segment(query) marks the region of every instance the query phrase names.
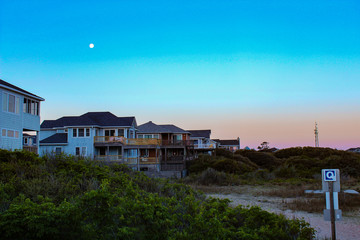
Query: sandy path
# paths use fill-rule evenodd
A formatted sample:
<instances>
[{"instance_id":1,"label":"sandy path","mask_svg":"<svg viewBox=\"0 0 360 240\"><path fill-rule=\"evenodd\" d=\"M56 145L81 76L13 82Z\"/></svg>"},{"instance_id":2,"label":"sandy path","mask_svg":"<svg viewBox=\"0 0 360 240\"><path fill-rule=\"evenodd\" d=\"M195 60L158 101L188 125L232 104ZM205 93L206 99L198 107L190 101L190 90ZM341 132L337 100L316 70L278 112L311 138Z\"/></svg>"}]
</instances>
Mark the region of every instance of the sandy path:
<instances>
[{"instance_id":1,"label":"sandy path","mask_svg":"<svg viewBox=\"0 0 360 240\"><path fill-rule=\"evenodd\" d=\"M209 196L222 199L227 198L232 201L230 204L232 206L242 205L247 206L258 206L267 211L276 213L283 214L289 218L304 218L305 221L309 222L312 227L317 231L317 238L322 239L326 238L331 239L331 235L330 222L324 221L322 214L318 214L303 212L296 212L289 210L284 209L281 204L282 198L272 197L258 196L254 197L253 195L246 194L233 193L229 194L206 194ZM343 216L342 221L336 222L336 235L338 240L353 240L360 239L360 218L359 214L354 216Z\"/></svg>"}]
</instances>

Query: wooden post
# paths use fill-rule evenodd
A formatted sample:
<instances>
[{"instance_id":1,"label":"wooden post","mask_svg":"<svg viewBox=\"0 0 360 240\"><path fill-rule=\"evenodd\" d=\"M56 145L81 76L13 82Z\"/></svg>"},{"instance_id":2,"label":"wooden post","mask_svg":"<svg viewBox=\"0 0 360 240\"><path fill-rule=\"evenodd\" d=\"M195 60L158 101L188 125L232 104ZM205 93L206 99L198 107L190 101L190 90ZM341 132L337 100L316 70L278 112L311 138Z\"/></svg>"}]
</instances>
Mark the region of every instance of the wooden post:
<instances>
[{"instance_id":1,"label":"wooden post","mask_svg":"<svg viewBox=\"0 0 360 240\"><path fill-rule=\"evenodd\" d=\"M334 206L333 187L333 183L335 183L331 181L330 183L329 181L330 199L330 212L331 224L332 240L336 240L336 236L335 221L335 213Z\"/></svg>"},{"instance_id":2,"label":"wooden post","mask_svg":"<svg viewBox=\"0 0 360 240\"><path fill-rule=\"evenodd\" d=\"M110 155L109 157L110 153L109 146L107 146L107 151L105 155L107 155L106 158L109 162L110 160Z\"/></svg>"},{"instance_id":3,"label":"wooden post","mask_svg":"<svg viewBox=\"0 0 360 240\"><path fill-rule=\"evenodd\" d=\"M137 170L140 171L140 162L139 164L140 160L140 152L138 147L137 152Z\"/></svg>"}]
</instances>

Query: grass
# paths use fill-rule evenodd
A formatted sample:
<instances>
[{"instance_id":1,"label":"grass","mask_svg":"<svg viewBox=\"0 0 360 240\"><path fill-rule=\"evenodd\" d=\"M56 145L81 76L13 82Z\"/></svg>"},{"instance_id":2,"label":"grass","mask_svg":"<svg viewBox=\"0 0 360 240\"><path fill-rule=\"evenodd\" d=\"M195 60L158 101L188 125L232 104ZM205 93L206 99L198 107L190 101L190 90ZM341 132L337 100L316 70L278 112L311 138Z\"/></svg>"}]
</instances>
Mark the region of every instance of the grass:
<instances>
[{"instance_id":1,"label":"grass","mask_svg":"<svg viewBox=\"0 0 360 240\"><path fill-rule=\"evenodd\" d=\"M252 195L255 199L259 196L267 196L271 198L283 198L279 203L285 209L296 211L302 211L312 213L322 213L325 208L325 194L311 194L305 193L305 190L310 189L321 189L320 184L315 184L297 186L289 184L277 185L268 184L262 185L250 185L230 186L226 186L206 185L208 186L191 184L191 187L205 193L227 194ZM339 195L339 208L345 213L355 212L360 210L360 195L348 194L341 192Z\"/></svg>"},{"instance_id":2,"label":"grass","mask_svg":"<svg viewBox=\"0 0 360 240\"><path fill-rule=\"evenodd\" d=\"M295 187L293 186L281 186L268 189L259 192L260 195L283 198L282 203L285 208L296 211L305 211L311 213L315 212L318 213L322 213L325 207L325 194L311 194L305 193L305 190L310 189L322 189L317 183L313 185L304 185ZM351 194L347 194L343 192L339 192L339 208L344 212L350 212L355 211L360 209L360 195Z\"/></svg>"}]
</instances>

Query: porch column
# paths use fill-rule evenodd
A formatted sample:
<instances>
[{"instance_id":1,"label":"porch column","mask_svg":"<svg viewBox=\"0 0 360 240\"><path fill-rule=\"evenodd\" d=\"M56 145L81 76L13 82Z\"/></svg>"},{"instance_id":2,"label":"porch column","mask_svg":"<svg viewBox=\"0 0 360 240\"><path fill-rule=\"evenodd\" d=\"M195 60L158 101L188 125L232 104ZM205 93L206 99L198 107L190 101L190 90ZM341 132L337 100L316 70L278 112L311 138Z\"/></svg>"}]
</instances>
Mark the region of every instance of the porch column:
<instances>
[{"instance_id":1,"label":"porch column","mask_svg":"<svg viewBox=\"0 0 360 240\"><path fill-rule=\"evenodd\" d=\"M38 155L40 153L39 148L40 136L40 132L38 131L36 131L36 141L37 151L36 149L37 153ZM23 139L21 140L23 141ZM22 143L23 146L23 142Z\"/></svg>"},{"instance_id":2,"label":"porch column","mask_svg":"<svg viewBox=\"0 0 360 240\"><path fill-rule=\"evenodd\" d=\"M123 164L124 162L124 148L122 145L121 150L121 160Z\"/></svg>"},{"instance_id":3,"label":"porch column","mask_svg":"<svg viewBox=\"0 0 360 240\"><path fill-rule=\"evenodd\" d=\"M109 154L110 150L109 152L109 146L107 146L107 151L105 155L106 155L106 158L109 162Z\"/></svg>"},{"instance_id":4,"label":"porch column","mask_svg":"<svg viewBox=\"0 0 360 240\"><path fill-rule=\"evenodd\" d=\"M139 148L137 150L137 170L140 171L140 155L139 157L140 153Z\"/></svg>"}]
</instances>

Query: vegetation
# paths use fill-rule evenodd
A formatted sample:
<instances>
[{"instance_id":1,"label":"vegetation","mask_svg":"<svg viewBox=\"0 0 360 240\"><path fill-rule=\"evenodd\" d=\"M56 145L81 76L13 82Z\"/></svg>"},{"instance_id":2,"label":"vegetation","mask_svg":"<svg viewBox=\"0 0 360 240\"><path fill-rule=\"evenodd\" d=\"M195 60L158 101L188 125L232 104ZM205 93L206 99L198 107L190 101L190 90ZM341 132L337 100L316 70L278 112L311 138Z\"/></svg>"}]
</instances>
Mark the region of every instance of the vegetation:
<instances>
[{"instance_id":1,"label":"vegetation","mask_svg":"<svg viewBox=\"0 0 360 240\"><path fill-rule=\"evenodd\" d=\"M11 152L4 150L0 150L0 235L2 239L312 239L315 231L303 220L288 220L283 216L266 212L257 207L245 208L241 206L234 208L228 206L229 201L210 198L206 199L202 194L193 190L188 186L159 179L151 179L140 173L132 171L123 165L105 165L101 163L65 155L41 157L31 153L20 151ZM255 169L256 165L240 155L229 160L224 159L224 165L213 163L210 158L203 162L224 171L232 171L236 173L243 173ZM239 166L233 171L232 166ZM244 171L242 167L249 168Z\"/></svg>"},{"instance_id":2,"label":"vegetation","mask_svg":"<svg viewBox=\"0 0 360 240\"><path fill-rule=\"evenodd\" d=\"M222 186L230 186L246 184L269 184L271 191L259 192L256 194L283 198L282 206L286 208L293 210L312 212L322 212L325 205L325 199L323 194L304 194L305 189L321 189L321 169L332 168L340 168L342 188L349 188L360 191L359 178L360 180L360 154L353 153L326 148L299 147L280 150L273 153L272 152L249 150L239 150L234 153L219 148L215 153L215 156L202 156L197 160L193 161L189 167L190 175L184 182L189 184L207 186L211 185ZM360 208L360 196L342 193L339 193L340 208L345 212L352 212Z\"/></svg>"},{"instance_id":3,"label":"vegetation","mask_svg":"<svg viewBox=\"0 0 360 240\"><path fill-rule=\"evenodd\" d=\"M280 150L273 153L269 152L250 150L239 150L234 153L221 149L217 149L214 156L201 156L198 160L192 161L189 167L188 167L190 174L197 175L209 168L211 168L219 172L236 175L233 179L238 179L234 184L240 183L245 180L256 181L268 181L279 182L279 180L286 182L292 179L300 179L301 182L310 182L315 179L320 182L321 174L321 169L330 168L335 168L340 169L341 177L346 180L360 178L360 156L359 154L327 148L299 147ZM200 179L193 176L192 179Z\"/></svg>"}]
</instances>

